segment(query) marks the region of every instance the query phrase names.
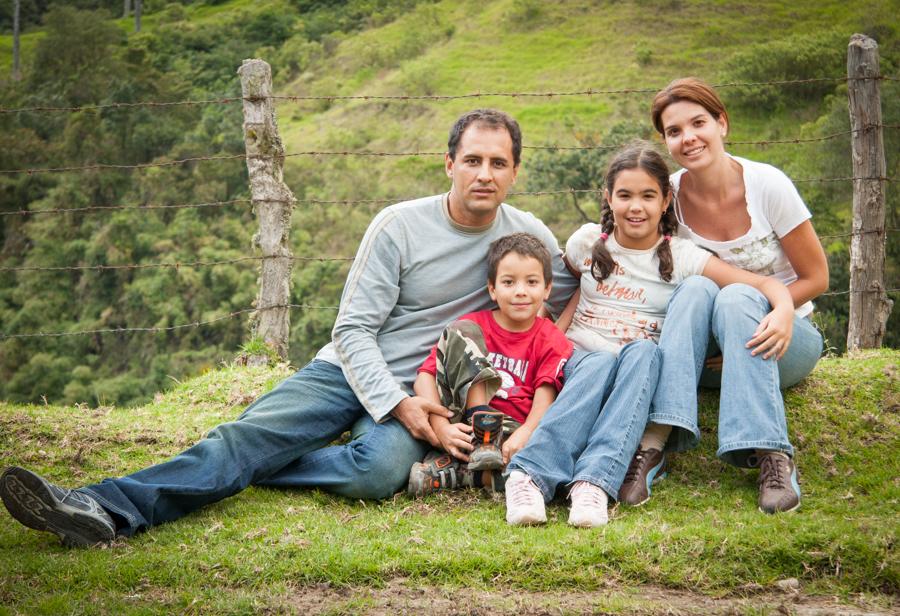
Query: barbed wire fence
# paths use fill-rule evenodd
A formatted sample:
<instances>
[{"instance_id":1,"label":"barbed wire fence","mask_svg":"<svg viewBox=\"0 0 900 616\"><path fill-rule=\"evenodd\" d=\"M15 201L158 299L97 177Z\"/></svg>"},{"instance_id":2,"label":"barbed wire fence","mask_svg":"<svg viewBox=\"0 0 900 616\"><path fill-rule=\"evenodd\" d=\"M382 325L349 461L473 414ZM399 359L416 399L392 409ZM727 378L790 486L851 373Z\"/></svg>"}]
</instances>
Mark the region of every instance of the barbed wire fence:
<instances>
[{"instance_id":1,"label":"barbed wire fence","mask_svg":"<svg viewBox=\"0 0 900 616\"><path fill-rule=\"evenodd\" d=\"M0 332L0 339L51 338L86 335L160 333L203 327L237 318L252 316L252 336L259 336L286 358L291 309L337 311L338 307L314 302L289 302L289 278L293 262L351 262L353 256L293 256L287 249L287 228L278 228L278 248L260 246L262 254L242 256L231 259L59 266L54 267L32 266L0 267L0 272L73 272L170 268L202 268L239 264L256 265L264 270L268 264L279 264L273 279L261 276L261 286L255 306L208 318L167 326L136 326L58 331ZM113 170L129 171L169 167L214 161L244 161L250 169L252 198L176 204L133 204L121 203L68 208L23 209L0 212L0 218L100 214L112 211L133 211L244 207L253 204L258 213L267 201L277 208L289 208L298 205L378 206L409 200L412 196L369 199L295 199L287 192L265 195L253 190L253 166L261 168L271 181L281 181L281 163L289 157L443 157L444 151L378 151L356 150L260 151L249 147L244 154L211 155L129 164L109 162L51 167L29 167L0 170L0 176L79 173ZM244 92L242 96L203 100L131 102L69 107L39 106L0 109L0 114L53 114L111 110L164 109L182 106L230 105L239 103L244 107L246 129L248 112L256 130L267 122L264 112L253 107L273 109L276 102L336 101L444 101L501 97L518 98L540 98L591 97L656 93L660 88L591 89L565 92L479 92L450 95L404 95L300 96L272 94L270 74L263 86L264 94ZM797 137L783 139L726 141L731 146L807 145L849 138L854 139L899 129L900 125L881 123L879 112L877 122L863 121L848 129L817 137ZM825 82L869 85L884 81L900 81L900 78L877 74L865 76L722 83L714 85L718 89L793 85ZM855 173L851 176L795 178L793 183L853 183L856 189L860 185L893 183L897 178L886 177L883 165L879 173ZM883 218L880 228L854 223L854 229L841 233L821 235L819 239L859 238L872 235L883 245L888 234L896 232L897 228L885 228ZM554 190L512 192L509 197L522 198L583 194L598 197L602 190L560 187ZM543 151L614 150L624 144L610 143L591 145L523 145L525 150ZM831 289L823 296L837 296L877 292L883 294L900 292L900 288L886 288L882 281L874 289ZM278 313L271 331L260 330L260 314ZM281 146L273 116L264 129L274 131L266 139ZM278 300L267 299L263 285L278 286ZM273 217L289 225L289 217L280 214Z\"/></svg>"}]
</instances>

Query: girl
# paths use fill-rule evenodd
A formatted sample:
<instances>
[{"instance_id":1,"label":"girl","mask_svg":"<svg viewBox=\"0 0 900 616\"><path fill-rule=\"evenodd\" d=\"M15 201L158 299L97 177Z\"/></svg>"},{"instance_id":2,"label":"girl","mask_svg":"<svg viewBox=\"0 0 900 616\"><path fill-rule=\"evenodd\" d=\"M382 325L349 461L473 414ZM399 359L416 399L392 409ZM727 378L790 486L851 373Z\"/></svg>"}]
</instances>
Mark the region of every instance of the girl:
<instances>
[{"instance_id":1,"label":"girl","mask_svg":"<svg viewBox=\"0 0 900 616\"><path fill-rule=\"evenodd\" d=\"M791 339L793 309L790 295L780 282L734 268L684 239L671 237L676 228L668 170L660 155L647 144L638 143L618 153L610 163L606 176L601 224L585 224L568 241L564 258L574 274L581 277L581 286L558 322L578 349L565 368L565 385L526 446L508 463L507 519L512 525L545 522L545 506L560 485L571 484L572 506L568 523L578 526L596 526L607 522L607 500L617 497L629 462L644 428L659 375L660 355L655 343L664 324L666 307L676 284L692 275L703 274L720 286L742 282L761 291L775 308L763 318L747 345L747 353L767 358L781 356Z\"/></svg>"},{"instance_id":2,"label":"girl","mask_svg":"<svg viewBox=\"0 0 900 616\"><path fill-rule=\"evenodd\" d=\"M733 465L760 468L758 507L767 514L795 509L800 503L800 491L787 430L783 400L779 389L795 384L812 371L822 351L822 338L809 319L813 307L810 301L828 288L828 270L825 254L809 219L811 215L791 182L778 168L729 155L723 149L730 122L722 101L711 87L694 77L674 81L656 95L652 105L652 123L664 138L672 158L684 168L672 176L679 236L690 239L735 266L786 283L794 304L793 341L789 350L779 346L777 363L745 352L744 347L770 306L758 292L743 286L728 287L719 292L703 279L688 280L676 290L668 309L670 326L665 330L659 345L662 354L661 385L653 401L648 429L633 460L621 494L623 501L638 505L649 498L652 475L664 466L663 452L689 449L698 443L696 390L686 384L721 387L718 456Z\"/></svg>"}]
</instances>

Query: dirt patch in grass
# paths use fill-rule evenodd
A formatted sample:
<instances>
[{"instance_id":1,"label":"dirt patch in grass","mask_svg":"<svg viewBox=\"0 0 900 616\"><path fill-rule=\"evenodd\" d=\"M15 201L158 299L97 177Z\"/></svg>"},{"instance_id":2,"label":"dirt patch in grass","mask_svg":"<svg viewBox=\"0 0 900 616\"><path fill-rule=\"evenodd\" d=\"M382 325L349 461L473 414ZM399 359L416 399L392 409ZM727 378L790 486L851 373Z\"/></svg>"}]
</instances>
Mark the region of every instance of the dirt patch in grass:
<instances>
[{"instance_id":1,"label":"dirt patch in grass","mask_svg":"<svg viewBox=\"0 0 900 616\"><path fill-rule=\"evenodd\" d=\"M625 588L610 587L594 591L532 592L517 590L486 591L419 586L408 579L394 579L383 588L334 588L326 584L296 587L294 597L284 597L282 604L268 606L276 612L286 611L308 615L321 614L363 613L378 616L398 614L459 614L492 616L500 614L604 614L673 615L794 614L800 616L824 616L837 614L851 616L894 614L897 607L892 600L882 597L878 602L862 597L854 597L843 603L836 598L804 595L794 580L784 580L775 589L748 588L746 593L718 598L691 592L671 590L656 586Z\"/></svg>"}]
</instances>

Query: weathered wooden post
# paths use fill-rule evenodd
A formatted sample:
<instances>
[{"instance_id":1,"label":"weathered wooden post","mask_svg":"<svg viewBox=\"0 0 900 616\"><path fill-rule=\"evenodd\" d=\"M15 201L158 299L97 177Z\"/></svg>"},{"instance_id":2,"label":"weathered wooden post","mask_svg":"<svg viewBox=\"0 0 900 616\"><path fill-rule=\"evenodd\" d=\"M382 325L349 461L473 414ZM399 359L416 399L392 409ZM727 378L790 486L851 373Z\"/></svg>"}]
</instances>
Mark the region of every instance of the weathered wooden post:
<instances>
[{"instance_id":1,"label":"weathered wooden post","mask_svg":"<svg viewBox=\"0 0 900 616\"><path fill-rule=\"evenodd\" d=\"M270 65L261 59L245 60L238 71L242 86L244 123L243 128L252 201L259 224L259 230L253 240L263 256L255 311L251 320L251 336L260 338L283 358L287 359L290 314L289 301L292 255L288 245L291 212L295 199L283 180L284 149L278 133L272 94L272 77ZM266 358L261 355L249 358L251 364L266 363Z\"/></svg>"},{"instance_id":2,"label":"weathered wooden post","mask_svg":"<svg viewBox=\"0 0 900 616\"><path fill-rule=\"evenodd\" d=\"M886 167L884 155L878 47L876 41L865 35L853 34L848 47L849 109L852 133L852 156L854 183L850 275L850 299L847 350L881 347L893 302L887 296L884 282L885 260L885 181Z\"/></svg>"}]
</instances>

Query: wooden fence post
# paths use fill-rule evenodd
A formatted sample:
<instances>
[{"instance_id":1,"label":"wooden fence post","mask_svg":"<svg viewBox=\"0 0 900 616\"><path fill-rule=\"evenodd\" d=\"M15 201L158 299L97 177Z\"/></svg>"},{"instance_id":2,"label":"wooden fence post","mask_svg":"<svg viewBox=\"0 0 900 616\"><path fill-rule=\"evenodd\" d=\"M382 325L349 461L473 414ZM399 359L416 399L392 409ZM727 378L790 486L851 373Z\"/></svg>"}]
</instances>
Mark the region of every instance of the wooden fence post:
<instances>
[{"instance_id":1,"label":"wooden fence post","mask_svg":"<svg viewBox=\"0 0 900 616\"><path fill-rule=\"evenodd\" d=\"M850 300L847 344L849 350L881 347L893 302L887 296L884 282L885 260L885 181L886 169L883 138L878 47L876 41L865 35L853 34L848 47L848 70L849 110L851 125L852 165L854 181L850 274Z\"/></svg>"},{"instance_id":2,"label":"wooden fence post","mask_svg":"<svg viewBox=\"0 0 900 616\"><path fill-rule=\"evenodd\" d=\"M259 230L252 240L262 253L258 295L255 303L257 310L251 318L251 335L262 340L277 352L282 359L287 359L290 315L290 278L292 263L292 255L288 245L291 212L295 199L283 180L284 149L278 133L272 94L272 77L270 65L261 59L244 60L238 72L241 77L244 121L243 129L253 206L259 222ZM251 356L248 361L252 364L266 363L263 356Z\"/></svg>"}]
</instances>

